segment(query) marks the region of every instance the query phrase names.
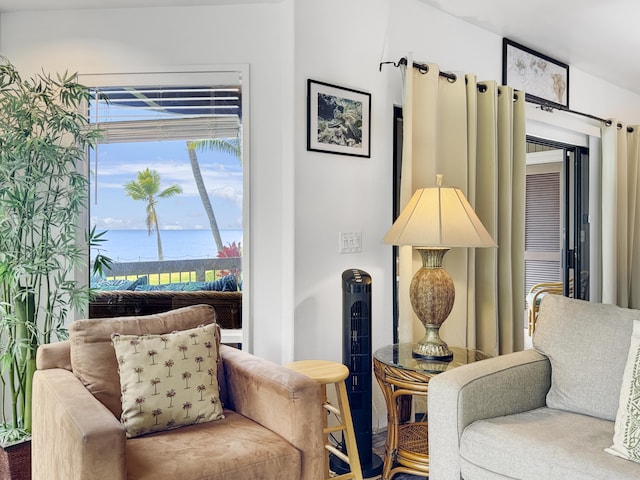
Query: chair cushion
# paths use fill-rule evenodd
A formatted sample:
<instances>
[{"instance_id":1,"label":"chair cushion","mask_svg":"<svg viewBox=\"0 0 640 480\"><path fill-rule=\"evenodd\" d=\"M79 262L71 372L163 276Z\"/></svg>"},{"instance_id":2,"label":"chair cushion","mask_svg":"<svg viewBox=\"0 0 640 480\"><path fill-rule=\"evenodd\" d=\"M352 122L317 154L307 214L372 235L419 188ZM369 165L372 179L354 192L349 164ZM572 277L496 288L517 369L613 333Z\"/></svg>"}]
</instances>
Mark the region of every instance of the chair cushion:
<instances>
[{"instance_id":1,"label":"chair cushion","mask_svg":"<svg viewBox=\"0 0 640 480\"><path fill-rule=\"evenodd\" d=\"M155 434L129 439L126 446L126 452L128 467L127 480L156 480L160 479L199 480L287 480L300 479L302 460L300 451L271 431L235 412L224 409L224 418L215 422L197 424Z\"/></svg>"},{"instance_id":2,"label":"chair cushion","mask_svg":"<svg viewBox=\"0 0 640 480\"><path fill-rule=\"evenodd\" d=\"M542 301L532 344L536 350L549 358L552 367L551 386L546 398L548 407L586 414L613 421L617 413L622 378L630 343L633 320L640 319L640 311L572 299L558 295L545 295Z\"/></svg>"},{"instance_id":3,"label":"chair cushion","mask_svg":"<svg viewBox=\"0 0 640 480\"><path fill-rule=\"evenodd\" d=\"M122 396L122 421L128 438L187 425L220 419L222 415L217 378L217 365L218 355L215 342L215 323L191 329L159 335L128 335L112 334L112 340L118 364Z\"/></svg>"},{"instance_id":4,"label":"chair cushion","mask_svg":"<svg viewBox=\"0 0 640 480\"><path fill-rule=\"evenodd\" d=\"M153 315L98 319L85 319L72 322L69 327L71 365L74 373L91 393L107 407L119 419L122 413L121 398L121 390L116 357L110 336L114 333L127 335L164 334L179 330L185 330L216 322L214 308L207 305L196 305ZM216 327L216 344L219 344L220 334Z\"/></svg>"},{"instance_id":5,"label":"chair cushion","mask_svg":"<svg viewBox=\"0 0 640 480\"><path fill-rule=\"evenodd\" d=\"M613 439L613 445L606 449L607 452L635 462L640 462L640 321L634 321L633 333L623 377Z\"/></svg>"},{"instance_id":6,"label":"chair cushion","mask_svg":"<svg viewBox=\"0 0 640 480\"><path fill-rule=\"evenodd\" d=\"M464 430L460 444L461 470L462 478L516 478L524 480L583 480L606 479L626 480L637 479L639 474L639 465L605 453L604 448L610 444L613 433L613 422L597 418L549 408L540 408L518 414L498 417L474 422Z\"/></svg>"}]
</instances>

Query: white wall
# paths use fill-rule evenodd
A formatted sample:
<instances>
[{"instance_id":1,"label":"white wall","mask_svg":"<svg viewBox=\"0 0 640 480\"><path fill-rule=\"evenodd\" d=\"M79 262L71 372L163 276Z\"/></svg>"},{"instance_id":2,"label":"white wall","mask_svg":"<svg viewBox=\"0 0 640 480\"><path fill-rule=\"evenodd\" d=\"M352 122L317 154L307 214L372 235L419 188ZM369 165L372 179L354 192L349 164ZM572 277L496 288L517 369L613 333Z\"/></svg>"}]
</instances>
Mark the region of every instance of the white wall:
<instances>
[{"instance_id":1,"label":"white wall","mask_svg":"<svg viewBox=\"0 0 640 480\"><path fill-rule=\"evenodd\" d=\"M286 216L287 205L293 202L291 182L282 182L290 173L284 171L285 159L292 156L283 124L290 130L291 104L290 87L293 69L291 54L283 46L291 43L292 27L290 1L281 4L178 8L80 10L6 13L0 17L0 52L15 64L24 77L39 71L55 72L67 69L72 72L89 73L159 71L192 66L223 64L249 64L251 71L251 181L251 256L252 276L247 287L250 293L254 343L253 352L279 362L293 333L284 334L282 326L292 315L290 306L285 307L283 292L293 292L292 274L282 267L292 263L293 222L291 216Z\"/></svg>"},{"instance_id":2,"label":"white wall","mask_svg":"<svg viewBox=\"0 0 640 480\"><path fill-rule=\"evenodd\" d=\"M341 359L341 273L349 267L366 270L373 278L373 349L392 342L391 247L383 244L381 239L391 223L392 173L392 107L402 102L400 70L389 65L378 71L379 61L396 60L412 51L415 60L437 63L444 70L476 73L479 79L501 79L502 37L444 14L416 0L284 0L279 4L184 8L117 9L8 13L0 17L0 52L10 58L22 72L69 70L83 73L132 71L193 65L247 63L251 69L251 189L252 275L250 287L254 353L278 362L307 358ZM371 158L359 158L306 151L306 82L309 78L372 93ZM571 108L604 117L615 117L628 123L640 123L640 97L586 74L571 69ZM339 231L362 232L362 254L338 254ZM373 387L380 424L384 424L384 408L377 387ZM563 115L549 114L541 118L551 126L562 122Z\"/></svg>"},{"instance_id":3,"label":"white wall","mask_svg":"<svg viewBox=\"0 0 640 480\"><path fill-rule=\"evenodd\" d=\"M373 350L392 341L391 262L391 247L382 244L382 237L391 224L392 174L392 106L402 102L401 71L389 65L378 71L379 61L395 61L411 52L415 60L440 64L441 70L475 73L479 80L502 79L502 37L442 13L416 0L323 0L295 0L295 98L296 103L295 224L295 358L327 358L341 361L341 272L353 266L367 271L373 278ZM372 142L370 160L306 151L306 82L308 78L366 91L372 94ZM578 71L571 71L571 99L573 109L606 117L613 116L630 123L640 122L640 97ZM543 113L541 120L558 139L585 138L584 131L596 132L591 123L581 117ZM363 251L358 254L338 254L337 239L339 231L362 231ZM383 424L384 405L374 386L374 400L380 416L374 425ZM567 129L577 128L580 134L568 135ZM445 322L442 335L447 339Z\"/></svg>"},{"instance_id":4,"label":"white wall","mask_svg":"<svg viewBox=\"0 0 640 480\"><path fill-rule=\"evenodd\" d=\"M341 308L340 275L343 270L352 267L362 268L373 276L373 317L374 349L391 341L391 276L390 247L382 244L382 238L391 223L392 173L392 105L402 103L400 70L388 65L378 72L379 61L395 61L411 52L417 61L438 63L442 70L475 73L479 80L494 79L500 81L502 74L502 37L445 14L416 0L325 0L321 3L310 0L297 0L296 5L296 98L297 102L296 167L296 295L295 322L296 356L340 358ZM307 77L370 92L373 98L371 159L353 158L306 151L305 137L305 82ZM606 117L613 116L631 123L640 121L640 97L578 71L571 71L571 101L574 109ZM363 231L363 253L342 255L338 253L336 240L339 231ZM548 113L546 120L550 125L567 123L561 115ZM591 123L577 117L570 120L572 124Z\"/></svg>"},{"instance_id":5,"label":"white wall","mask_svg":"<svg viewBox=\"0 0 640 480\"><path fill-rule=\"evenodd\" d=\"M391 249L382 243L382 238L391 221L392 141L392 105L378 91L383 85L378 66L386 28L386 0L362 0L345 2L338 0L318 2L305 0L296 2L296 121L295 224L296 239L295 312L295 357L342 359L342 271L353 268L362 269L372 276L372 311L374 344L391 343ZM306 151L306 82L308 78L372 93L371 158L365 158ZM362 232L362 253L340 254L338 250L339 232Z\"/></svg>"}]
</instances>

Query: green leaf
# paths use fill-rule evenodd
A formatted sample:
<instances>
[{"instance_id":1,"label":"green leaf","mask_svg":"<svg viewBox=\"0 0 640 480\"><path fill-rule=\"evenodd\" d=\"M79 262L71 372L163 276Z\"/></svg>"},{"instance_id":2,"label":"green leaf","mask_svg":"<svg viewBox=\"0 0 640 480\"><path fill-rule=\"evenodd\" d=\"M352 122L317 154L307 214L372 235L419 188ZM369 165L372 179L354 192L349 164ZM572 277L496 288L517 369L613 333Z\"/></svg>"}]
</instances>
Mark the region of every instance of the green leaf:
<instances>
[{"instance_id":1,"label":"green leaf","mask_svg":"<svg viewBox=\"0 0 640 480\"><path fill-rule=\"evenodd\" d=\"M28 434L22 415L27 411L29 384L26 366L40 344L68 336L65 325L73 309L81 310L87 303L91 289L74 280L74 268L86 262L84 248L76 243L81 214L88 204L88 179L77 170L85 160L85 148L96 143L100 135L78 108L88 99L88 89L75 82L75 74L64 73L53 76L44 73L24 80L7 59L0 57L0 353L1 379L7 398L4 419L6 433L0 432L0 442ZM30 296L34 297L35 309L20 321L18 315L21 311L19 304ZM101 269L111 261L102 255L97 263ZM96 234L97 242L103 241L102 234Z\"/></svg>"}]
</instances>

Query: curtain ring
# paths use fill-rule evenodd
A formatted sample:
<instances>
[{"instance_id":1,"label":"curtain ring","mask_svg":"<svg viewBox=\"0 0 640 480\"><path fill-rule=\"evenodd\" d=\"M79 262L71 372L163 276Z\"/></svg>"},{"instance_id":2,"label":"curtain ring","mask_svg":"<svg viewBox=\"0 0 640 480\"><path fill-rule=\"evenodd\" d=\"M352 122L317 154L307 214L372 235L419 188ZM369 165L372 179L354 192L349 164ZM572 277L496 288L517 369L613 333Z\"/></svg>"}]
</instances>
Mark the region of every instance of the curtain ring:
<instances>
[{"instance_id":1,"label":"curtain ring","mask_svg":"<svg viewBox=\"0 0 640 480\"><path fill-rule=\"evenodd\" d=\"M420 64L414 63L414 67L422 74L424 74L428 73L429 69L429 66L425 64Z\"/></svg>"}]
</instances>

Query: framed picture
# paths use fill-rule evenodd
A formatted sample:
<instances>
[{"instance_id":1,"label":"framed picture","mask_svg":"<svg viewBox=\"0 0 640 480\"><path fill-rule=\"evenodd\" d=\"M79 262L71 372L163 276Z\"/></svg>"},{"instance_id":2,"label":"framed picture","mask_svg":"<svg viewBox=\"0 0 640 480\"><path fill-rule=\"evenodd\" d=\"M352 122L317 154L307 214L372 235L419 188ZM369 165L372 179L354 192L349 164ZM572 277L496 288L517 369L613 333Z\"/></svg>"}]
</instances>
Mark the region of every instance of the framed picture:
<instances>
[{"instance_id":1,"label":"framed picture","mask_svg":"<svg viewBox=\"0 0 640 480\"><path fill-rule=\"evenodd\" d=\"M569 108L569 66L542 54L504 38L503 43L503 84L525 92L527 99L532 100L537 103Z\"/></svg>"},{"instance_id":2,"label":"framed picture","mask_svg":"<svg viewBox=\"0 0 640 480\"><path fill-rule=\"evenodd\" d=\"M307 150L314 151L364 157L370 157L371 94L309 79L307 85Z\"/></svg>"}]
</instances>

